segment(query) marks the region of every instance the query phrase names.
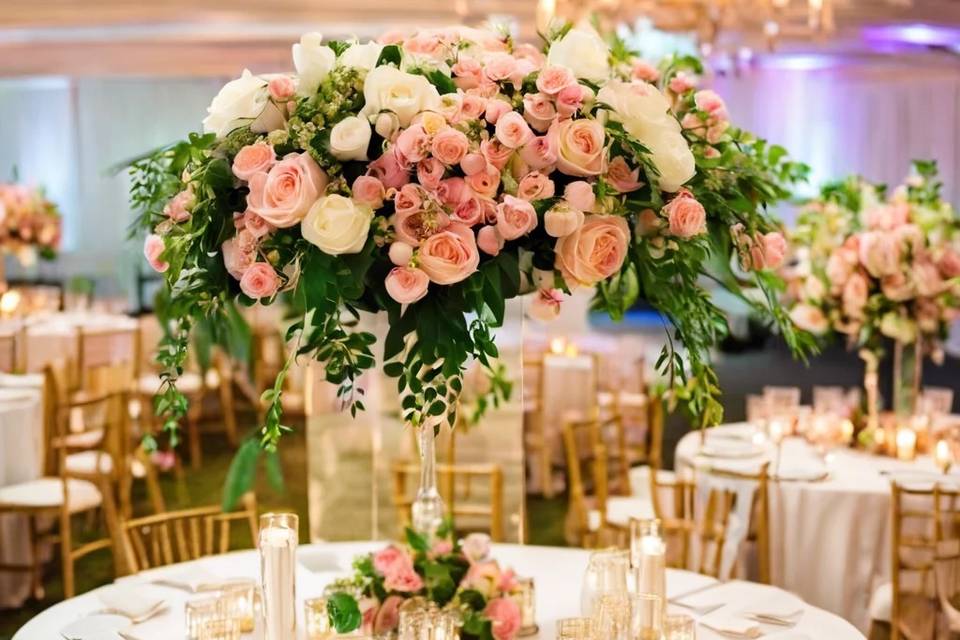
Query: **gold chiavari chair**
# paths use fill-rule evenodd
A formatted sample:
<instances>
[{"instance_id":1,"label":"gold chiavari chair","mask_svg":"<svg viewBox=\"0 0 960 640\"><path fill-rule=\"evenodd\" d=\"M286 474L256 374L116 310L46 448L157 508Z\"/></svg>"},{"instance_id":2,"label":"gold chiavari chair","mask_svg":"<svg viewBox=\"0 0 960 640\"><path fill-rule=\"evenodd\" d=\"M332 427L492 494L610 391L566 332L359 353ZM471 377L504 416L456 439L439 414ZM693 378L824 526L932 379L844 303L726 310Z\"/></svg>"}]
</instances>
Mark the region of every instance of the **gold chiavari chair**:
<instances>
[{"instance_id":1,"label":"gold chiavari chair","mask_svg":"<svg viewBox=\"0 0 960 640\"><path fill-rule=\"evenodd\" d=\"M30 572L33 596L39 599L43 597L42 568L42 548L46 542L59 543L65 598L75 596L75 563L87 555L106 548L113 548L115 564L120 556L116 545L119 538L117 512L110 485L102 475L89 479L77 477L70 471L66 462L67 453L66 422L54 419L53 424L57 430L48 443L57 454L56 475L47 475L36 480L0 487L0 513L20 514L27 518L31 550L29 559L23 564L0 565L0 571ZM93 515L97 510L101 511L108 535L86 541L75 547L72 523L73 516L84 514ZM46 518L56 520L57 526L52 534L42 533L39 521ZM53 395L51 375L45 375L44 397ZM120 572L119 566L115 566L116 572Z\"/></svg>"},{"instance_id":2,"label":"gold chiavari chair","mask_svg":"<svg viewBox=\"0 0 960 640\"><path fill-rule=\"evenodd\" d=\"M17 331L10 330L0 334L0 372L7 373L15 373L18 369L18 358Z\"/></svg>"},{"instance_id":3,"label":"gold chiavari chair","mask_svg":"<svg viewBox=\"0 0 960 640\"><path fill-rule=\"evenodd\" d=\"M934 563L937 596L945 624L950 634L955 636L960 634L960 539L942 541L937 548Z\"/></svg>"},{"instance_id":4,"label":"gold chiavari chair","mask_svg":"<svg viewBox=\"0 0 960 640\"><path fill-rule=\"evenodd\" d=\"M522 385L524 420L524 442L526 458L535 462L539 487L546 498L553 498L553 487L551 470L552 464L551 452L544 429L544 425L540 408L541 400L541 383L544 363L543 354L524 354L522 366Z\"/></svg>"},{"instance_id":5,"label":"gold chiavari chair","mask_svg":"<svg viewBox=\"0 0 960 640\"><path fill-rule=\"evenodd\" d=\"M488 533L493 541L502 541L504 537L503 514L503 471L499 464L453 464L439 463L437 468L439 491L456 526L465 521L470 530L482 530ZM410 508L416 496L411 491L420 472L419 464L401 461L397 461L392 464L393 487L392 500L397 513L401 531L410 524ZM474 479L486 482L485 494L472 486Z\"/></svg>"},{"instance_id":6,"label":"gold chiavari chair","mask_svg":"<svg viewBox=\"0 0 960 640\"><path fill-rule=\"evenodd\" d=\"M248 493L241 497L242 509L226 513L218 506L201 507L163 513L121 522L124 549L128 566L133 573L170 564L192 560L207 556L226 553L231 547L233 523L246 523L249 528L251 546L256 546L258 534L258 517L256 499L254 493Z\"/></svg>"},{"instance_id":7,"label":"gold chiavari chair","mask_svg":"<svg viewBox=\"0 0 960 640\"><path fill-rule=\"evenodd\" d=\"M920 485L907 485L893 480L892 487L891 583L880 587L873 595L870 606L871 624L871 638L887 623L890 627L890 639L897 640L904 638L911 640L934 638L939 610L936 568L938 555L943 554L945 564L951 555L943 551L960 540L960 487L936 484Z\"/></svg>"},{"instance_id":8,"label":"gold chiavari chair","mask_svg":"<svg viewBox=\"0 0 960 640\"><path fill-rule=\"evenodd\" d=\"M273 386L275 378L282 368L288 356L287 351L288 347L280 330L258 327L253 334L253 383L256 394L254 404L262 421L268 406L260 400L260 394ZM284 415L295 416L305 416L307 391L306 390L305 369L293 363L284 381L283 393L281 397Z\"/></svg>"},{"instance_id":9,"label":"gold chiavari chair","mask_svg":"<svg viewBox=\"0 0 960 640\"><path fill-rule=\"evenodd\" d=\"M770 517L769 463L764 463L757 472L753 473L722 469L711 469L707 471L708 477L755 485L752 495L752 501L747 510L749 517L749 526L746 541L754 546L757 567L758 581L764 584L771 584ZM736 501L738 497L735 493L734 502L730 507L736 507Z\"/></svg>"}]
</instances>

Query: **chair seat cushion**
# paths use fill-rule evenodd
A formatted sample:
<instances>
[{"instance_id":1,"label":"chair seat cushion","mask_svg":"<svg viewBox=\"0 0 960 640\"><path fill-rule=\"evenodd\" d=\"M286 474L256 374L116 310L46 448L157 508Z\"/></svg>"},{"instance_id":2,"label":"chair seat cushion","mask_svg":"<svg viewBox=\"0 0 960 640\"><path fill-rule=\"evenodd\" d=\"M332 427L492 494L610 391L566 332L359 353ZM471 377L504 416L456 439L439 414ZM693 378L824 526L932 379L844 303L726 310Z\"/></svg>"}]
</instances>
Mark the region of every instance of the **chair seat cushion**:
<instances>
[{"instance_id":1,"label":"chair seat cushion","mask_svg":"<svg viewBox=\"0 0 960 640\"><path fill-rule=\"evenodd\" d=\"M871 597L868 610L870 615L871 620L882 622L890 622L892 607L892 598L893 594L892 587L892 583L884 583L875 590Z\"/></svg>"},{"instance_id":2,"label":"chair seat cushion","mask_svg":"<svg viewBox=\"0 0 960 640\"><path fill-rule=\"evenodd\" d=\"M113 458L96 450L92 450L67 455L65 461L65 467L70 474L91 476L98 472L105 475L113 473ZM146 470L141 460L131 459L131 473L136 478L143 478L146 474Z\"/></svg>"},{"instance_id":3,"label":"chair seat cushion","mask_svg":"<svg viewBox=\"0 0 960 640\"><path fill-rule=\"evenodd\" d=\"M30 508L38 509L59 507L63 502L63 488L62 479L55 477L46 477L0 488L0 506ZM68 479L69 507L71 513L83 511L101 505L101 494L93 483L78 479Z\"/></svg>"}]
</instances>

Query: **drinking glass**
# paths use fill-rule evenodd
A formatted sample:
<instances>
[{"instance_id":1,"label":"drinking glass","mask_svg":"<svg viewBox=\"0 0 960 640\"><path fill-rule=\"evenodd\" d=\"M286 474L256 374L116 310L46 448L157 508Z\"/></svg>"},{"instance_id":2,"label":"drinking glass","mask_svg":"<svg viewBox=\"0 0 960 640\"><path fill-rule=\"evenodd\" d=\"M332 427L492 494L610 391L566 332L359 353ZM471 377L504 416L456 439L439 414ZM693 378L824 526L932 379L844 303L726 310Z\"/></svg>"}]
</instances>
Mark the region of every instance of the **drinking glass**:
<instances>
[{"instance_id":1,"label":"drinking glass","mask_svg":"<svg viewBox=\"0 0 960 640\"><path fill-rule=\"evenodd\" d=\"M600 596L610 594L627 594L629 565L629 551L617 549L597 551L591 554L584 577L581 593L581 614L587 618L593 615L595 602Z\"/></svg>"},{"instance_id":2,"label":"drinking glass","mask_svg":"<svg viewBox=\"0 0 960 640\"><path fill-rule=\"evenodd\" d=\"M568 618L558 620L556 640L595 640L594 625L592 618Z\"/></svg>"},{"instance_id":3,"label":"drinking glass","mask_svg":"<svg viewBox=\"0 0 960 640\"><path fill-rule=\"evenodd\" d=\"M645 593L639 593L631 598L630 635L631 640L662 640L663 630L663 598L657 594Z\"/></svg>"},{"instance_id":4,"label":"drinking glass","mask_svg":"<svg viewBox=\"0 0 960 640\"><path fill-rule=\"evenodd\" d=\"M674 615L668 615L665 619L663 627L666 640L696 640L696 624L693 618L684 614L676 614Z\"/></svg>"}]
</instances>

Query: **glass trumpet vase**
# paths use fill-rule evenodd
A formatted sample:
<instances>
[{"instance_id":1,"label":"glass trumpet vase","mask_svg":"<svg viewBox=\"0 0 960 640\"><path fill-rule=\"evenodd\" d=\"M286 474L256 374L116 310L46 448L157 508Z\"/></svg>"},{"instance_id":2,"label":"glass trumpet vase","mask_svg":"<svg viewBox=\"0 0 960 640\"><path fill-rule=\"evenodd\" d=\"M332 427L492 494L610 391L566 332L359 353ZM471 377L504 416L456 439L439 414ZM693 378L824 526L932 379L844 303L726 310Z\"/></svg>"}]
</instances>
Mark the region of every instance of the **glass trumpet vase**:
<instances>
[{"instance_id":1,"label":"glass trumpet vase","mask_svg":"<svg viewBox=\"0 0 960 640\"><path fill-rule=\"evenodd\" d=\"M916 413L922 375L922 367L923 353L919 335L917 341L910 343L896 342L894 350L893 393L893 411L899 419L909 419Z\"/></svg>"},{"instance_id":2,"label":"glass trumpet vase","mask_svg":"<svg viewBox=\"0 0 960 640\"><path fill-rule=\"evenodd\" d=\"M421 460L419 485L415 499L411 506L411 523L413 530L429 539L433 539L444 521L445 515L445 506L437 487L437 479L435 429L433 423L420 426L417 436Z\"/></svg>"}]
</instances>

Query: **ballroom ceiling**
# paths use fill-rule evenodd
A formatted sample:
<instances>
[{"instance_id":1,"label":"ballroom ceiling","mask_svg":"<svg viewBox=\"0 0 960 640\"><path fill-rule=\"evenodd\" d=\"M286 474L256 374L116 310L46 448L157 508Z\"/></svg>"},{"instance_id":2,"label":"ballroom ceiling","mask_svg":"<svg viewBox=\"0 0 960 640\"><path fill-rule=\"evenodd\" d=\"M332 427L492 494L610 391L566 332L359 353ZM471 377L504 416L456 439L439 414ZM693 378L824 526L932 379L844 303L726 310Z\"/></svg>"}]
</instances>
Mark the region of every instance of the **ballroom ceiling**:
<instances>
[{"instance_id":1,"label":"ballroom ceiling","mask_svg":"<svg viewBox=\"0 0 960 640\"><path fill-rule=\"evenodd\" d=\"M233 76L245 65L260 72L290 68L289 46L303 31L316 30L332 37L369 37L389 29L480 22L493 15L512 21L524 36L533 37L537 0L352 0L343 3L326 0L170 0L4 0L0 18L0 76L116 74L120 75ZM832 0L837 29L826 46L839 41L861 44L864 26L919 23L960 26L960 0ZM750 10L752 5L786 1L785 15L802 23L808 0L591 0L556 1L561 16L583 11L585 6L630 20L652 10L658 22L680 21L686 11L722 6L727 14L742 16L724 27L727 33L755 29L762 12Z\"/></svg>"}]
</instances>

